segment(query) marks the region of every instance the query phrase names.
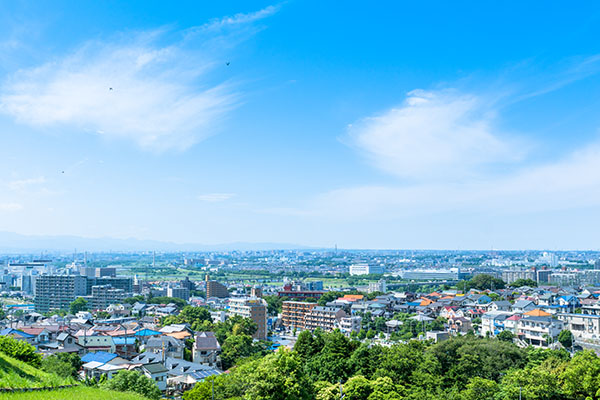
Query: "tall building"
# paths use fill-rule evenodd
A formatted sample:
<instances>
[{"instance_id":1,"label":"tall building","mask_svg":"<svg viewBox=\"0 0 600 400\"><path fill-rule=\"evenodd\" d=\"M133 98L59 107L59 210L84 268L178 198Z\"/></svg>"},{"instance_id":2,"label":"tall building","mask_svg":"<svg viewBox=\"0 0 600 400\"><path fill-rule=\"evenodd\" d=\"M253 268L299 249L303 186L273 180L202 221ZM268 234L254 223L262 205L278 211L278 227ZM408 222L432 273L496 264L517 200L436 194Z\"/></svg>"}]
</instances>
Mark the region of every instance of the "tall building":
<instances>
[{"instance_id":1,"label":"tall building","mask_svg":"<svg viewBox=\"0 0 600 400\"><path fill-rule=\"evenodd\" d=\"M340 321L343 317L347 317L347 314L340 308L324 306L315 306L305 317L305 325L306 329L313 330L320 328L326 331L332 331L339 325Z\"/></svg>"},{"instance_id":2,"label":"tall building","mask_svg":"<svg viewBox=\"0 0 600 400\"><path fill-rule=\"evenodd\" d=\"M349 272L351 276L357 275L380 274L385 274L385 267L381 265L373 265L365 263L360 264L354 264L349 267Z\"/></svg>"},{"instance_id":3,"label":"tall building","mask_svg":"<svg viewBox=\"0 0 600 400\"><path fill-rule=\"evenodd\" d=\"M90 307L94 310L105 310L109 305L121 303L129 295L122 289L113 288L111 285L96 285L92 286L91 301Z\"/></svg>"},{"instance_id":4,"label":"tall building","mask_svg":"<svg viewBox=\"0 0 600 400\"><path fill-rule=\"evenodd\" d=\"M60 309L67 310L72 302L78 297L86 295L86 277L78 275L39 275L35 282L35 308L37 312L47 312L51 310L56 310Z\"/></svg>"},{"instance_id":5,"label":"tall building","mask_svg":"<svg viewBox=\"0 0 600 400\"><path fill-rule=\"evenodd\" d=\"M265 300L258 298L237 298L229 300L230 314L239 315L243 317L252 319L257 325L257 330L253 336L254 339L264 340L267 336L267 304Z\"/></svg>"},{"instance_id":6,"label":"tall building","mask_svg":"<svg viewBox=\"0 0 600 400\"><path fill-rule=\"evenodd\" d=\"M208 273L206 276L206 297L208 298L212 297L221 298L225 298L229 297L229 292L225 286L216 281L210 281Z\"/></svg>"},{"instance_id":7,"label":"tall building","mask_svg":"<svg viewBox=\"0 0 600 400\"><path fill-rule=\"evenodd\" d=\"M167 296L170 297L182 299L188 301L190 297L190 291L188 288L184 287L173 287L169 286L167 289Z\"/></svg>"},{"instance_id":8,"label":"tall building","mask_svg":"<svg viewBox=\"0 0 600 400\"><path fill-rule=\"evenodd\" d=\"M373 282L369 283L368 292L368 293L372 293L379 292L386 293L387 291L387 287L386 280L382 279L381 279L377 282Z\"/></svg>"}]
</instances>

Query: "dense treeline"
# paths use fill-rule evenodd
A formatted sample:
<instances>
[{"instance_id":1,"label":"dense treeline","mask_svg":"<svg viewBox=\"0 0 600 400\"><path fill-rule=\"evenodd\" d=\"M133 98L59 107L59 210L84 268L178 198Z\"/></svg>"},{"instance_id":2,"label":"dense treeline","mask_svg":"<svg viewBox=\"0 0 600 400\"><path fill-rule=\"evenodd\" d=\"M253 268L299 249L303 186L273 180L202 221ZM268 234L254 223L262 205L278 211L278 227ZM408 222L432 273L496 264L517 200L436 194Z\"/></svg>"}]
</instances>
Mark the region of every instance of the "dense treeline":
<instances>
[{"instance_id":1,"label":"dense treeline","mask_svg":"<svg viewBox=\"0 0 600 400\"><path fill-rule=\"evenodd\" d=\"M282 399L295 400L308 399L329 400L340 399L340 381L346 400L425 400L435 399L478 400L482 399L505 400L518 399L520 391L523 400L577 400L598 399L600 395L600 359L591 351L577 353L573 358L564 350L521 349L508 342L468 335L436 344L416 341L386 347L364 343L349 339L339 332L327 333L317 332L301 332L293 351L283 349L263 357L242 360L231 372L198 384L183 396L185 400L207 400L211 398L211 385L214 385L215 399Z\"/></svg>"}]
</instances>

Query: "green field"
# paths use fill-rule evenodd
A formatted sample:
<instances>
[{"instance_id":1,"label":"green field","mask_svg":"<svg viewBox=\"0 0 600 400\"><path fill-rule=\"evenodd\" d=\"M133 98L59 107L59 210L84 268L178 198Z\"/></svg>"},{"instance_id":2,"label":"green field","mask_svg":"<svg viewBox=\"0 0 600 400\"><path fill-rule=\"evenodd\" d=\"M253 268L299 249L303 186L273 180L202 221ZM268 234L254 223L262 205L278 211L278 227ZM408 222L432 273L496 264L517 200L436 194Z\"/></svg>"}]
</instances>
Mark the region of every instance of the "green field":
<instances>
[{"instance_id":1,"label":"green field","mask_svg":"<svg viewBox=\"0 0 600 400\"><path fill-rule=\"evenodd\" d=\"M102 389L86 387L79 387L53 390L51 391L28 392L0 393L0 400L62 400L66 399L71 400L143 400L149 400L141 395L133 393L128 393L112 391Z\"/></svg>"},{"instance_id":2,"label":"green field","mask_svg":"<svg viewBox=\"0 0 600 400\"><path fill-rule=\"evenodd\" d=\"M51 387L74 384L76 382L71 378L62 378L56 375L44 372L30 365L0 353L0 388L21 388L44 387Z\"/></svg>"}]
</instances>

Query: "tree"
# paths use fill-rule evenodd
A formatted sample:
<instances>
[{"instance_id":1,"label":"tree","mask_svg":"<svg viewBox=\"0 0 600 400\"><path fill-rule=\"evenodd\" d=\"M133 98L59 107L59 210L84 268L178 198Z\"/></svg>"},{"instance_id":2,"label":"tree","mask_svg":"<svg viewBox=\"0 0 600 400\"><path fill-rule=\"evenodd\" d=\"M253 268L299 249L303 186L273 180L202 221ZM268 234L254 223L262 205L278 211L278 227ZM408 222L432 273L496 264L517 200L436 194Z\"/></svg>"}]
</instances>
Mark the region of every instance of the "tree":
<instances>
[{"instance_id":1,"label":"tree","mask_svg":"<svg viewBox=\"0 0 600 400\"><path fill-rule=\"evenodd\" d=\"M36 352L35 347L23 341L15 339L9 336L0 336L0 352L2 352L8 356L24 362L38 368L41 366L42 355Z\"/></svg>"},{"instance_id":2,"label":"tree","mask_svg":"<svg viewBox=\"0 0 600 400\"><path fill-rule=\"evenodd\" d=\"M64 378L72 376L76 376L77 372L69 362L61 360L56 355L52 355L43 359L41 365L42 370L49 373L54 373Z\"/></svg>"},{"instance_id":3,"label":"tree","mask_svg":"<svg viewBox=\"0 0 600 400\"><path fill-rule=\"evenodd\" d=\"M600 374L600 360L592 350L586 350L576 354L564 369L560 376L562 383L562 390L568 398L579 399L597 399L600 388L600 381L598 377Z\"/></svg>"},{"instance_id":4,"label":"tree","mask_svg":"<svg viewBox=\"0 0 600 400\"><path fill-rule=\"evenodd\" d=\"M533 287L537 287L537 282L531 279L518 279L516 280L510 284L510 286L516 288L526 286Z\"/></svg>"},{"instance_id":5,"label":"tree","mask_svg":"<svg viewBox=\"0 0 600 400\"><path fill-rule=\"evenodd\" d=\"M159 400L162 394L160 390L151 379L148 378L144 375L137 371L132 370L130 371L123 370L115 374L112 378L101 385L103 388L113 390L124 392L134 392L153 400Z\"/></svg>"},{"instance_id":6,"label":"tree","mask_svg":"<svg viewBox=\"0 0 600 400\"><path fill-rule=\"evenodd\" d=\"M55 355L51 355L43 359L41 366L44 371L51 373L55 373L63 377L72 377L77 378L79 370L83 364L80 357L77 353L59 353Z\"/></svg>"},{"instance_id":7,"label":"tree","mask_svg":"<svg viewBox=\"0 0 600 400\"><path fill-rule=\"evenodd\" d=\"M483 378L477 377L473 377L467 385L465 390L462 391L460 397L461 400L474 400L489 399L493 399L499 389L498 385L495 381Z\"/></svg>"},{"instance_id":8,"label":"tree","mask_svg":"<svg viewBox=\"0 0 600 400\"><path fill-rule=\"evenodd\" d=\"M557 340L566 348L570 348L573 344L573 336L571 331L569 330L562 330L559 334Z\"/></svg>"},{"instance_id":9,"label":"tree","mask_svg":"<svg viewBox=\"0 0 600 400\"><path fill-rule=\"evenodd\" d=\"M487 274L478 274L471 279L467 282L467 286L469 289L474 288L480 290L489 290L502 289L505 287L505 283L502 279L496 278L494 276Z\"/></svg>"},{"instance_id":10,"label":"tree","mask_svg":"<svg viewBox=\"0 0 600 400\"><path fill-rule=\"evenodd\" d=\"M504 330L501 332L496 336L499 340L507 342L512 342L514 338L514 334L511 332L507 330Z\"/></svg>"},{"instance_id":11,"label":"tree","mask_svg":"<svg viewBox=\"0 0 600 400\"><path fill-rule=\"evenodd\" d=\"M241 358L248 357L256 353L258 349L254 346L252 337L248 335L243 334L241 335L233 335L228 337L225 341L222 346L221 358L224 369L228 369L235 365L236 361Z\"/></svg>"},{"instance_id":12,"label":"tree","mask_svg":"<svg viewBox=\"0 0 600 400\"><path fill-rule=\"evenodd\" d=\"M70 312L71 314L75 314L81 311L87 311L88 309L88 301L81 297L78 297L77 299L73 301L70 305Z\"/></svg>"},{"instance_id":13,"label":"tree","mask_svg":"<svg viewBox=\"0 0 600 400\"><path fill-rule=\"evenodd\" d=\"M281 348L277 353L269 355L262 359L256 370L251 374L250 378L253 383L251 387L246 391L244 398L250 400L308 400L314 398L311 382L305 374L303 366L301 361L297 354Z\"/></svg>"}]
</instances>

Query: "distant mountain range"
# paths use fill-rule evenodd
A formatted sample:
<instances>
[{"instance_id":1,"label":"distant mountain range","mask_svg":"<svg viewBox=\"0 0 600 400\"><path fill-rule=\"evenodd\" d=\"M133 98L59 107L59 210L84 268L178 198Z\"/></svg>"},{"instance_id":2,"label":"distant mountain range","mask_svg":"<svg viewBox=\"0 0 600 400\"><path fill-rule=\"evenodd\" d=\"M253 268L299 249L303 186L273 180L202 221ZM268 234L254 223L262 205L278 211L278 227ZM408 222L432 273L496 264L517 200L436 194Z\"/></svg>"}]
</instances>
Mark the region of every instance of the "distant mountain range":
<instances>
[{"instance_id":1,"label":"distant mountain range","mask_svg":"<svg viewBox=\"0 0 600 400\"><path fill-rule=\"evenodd\" d=\"M46 251L72 251L76 249L80 251L113 251L117 252L146 251L190 252L197 251L230 251L235 250L244 251L267 250L293 250L308 249L311 247L284 243L264 243L238 242L223 244L210 245L191 243L179 243L137 239L133 238L121 239L107 237L97 238L90 238L75 236L59 236L25 235L9 232L0 232L0 252L5 253L39 252Z\"/></svg>"}]
</instances>

